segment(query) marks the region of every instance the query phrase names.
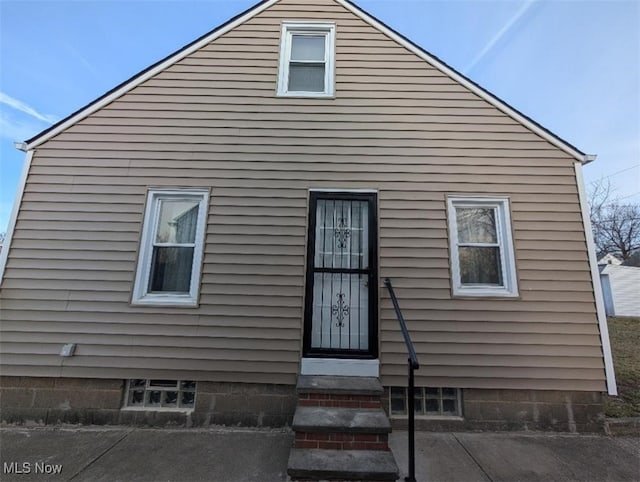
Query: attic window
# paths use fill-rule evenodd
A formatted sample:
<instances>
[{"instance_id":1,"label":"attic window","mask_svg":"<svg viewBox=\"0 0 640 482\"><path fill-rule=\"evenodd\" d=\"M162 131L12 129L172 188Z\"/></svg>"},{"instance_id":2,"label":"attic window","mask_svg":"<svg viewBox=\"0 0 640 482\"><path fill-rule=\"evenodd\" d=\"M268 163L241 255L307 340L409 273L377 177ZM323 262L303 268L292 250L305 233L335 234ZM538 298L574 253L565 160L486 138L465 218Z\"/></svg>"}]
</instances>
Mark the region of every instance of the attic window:
<instances>
[{"instance_id":1,"label":"attic window","mask_svg":"<svg viewBox=\"0 0 640 482\"><path fill-rule=\"evenodd\" d=\"M325 97L334 95L334 59L335 25L328 23L284 23L282 29L282 33L278 88L278 96L286 96Z\"/></svg>"}]
</instances>

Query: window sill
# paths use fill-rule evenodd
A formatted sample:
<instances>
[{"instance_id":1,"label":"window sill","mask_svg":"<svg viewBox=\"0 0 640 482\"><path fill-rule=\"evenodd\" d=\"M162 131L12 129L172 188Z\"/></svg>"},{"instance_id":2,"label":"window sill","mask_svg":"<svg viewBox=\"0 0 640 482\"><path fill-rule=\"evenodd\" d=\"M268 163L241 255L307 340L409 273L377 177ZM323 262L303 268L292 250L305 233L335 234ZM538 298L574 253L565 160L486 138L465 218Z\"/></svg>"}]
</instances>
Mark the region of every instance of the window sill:
<instances>
[{"instance_id":1,"label":"window sill","mask_svg":"<svg viewBox=\"0 0 640 482\"><path fill-rule=\"evenodd\" d=\"M458 421L463 422L464 420L463 416L441 415L431 415L415 414L415 420L426 420L449 421ZM392 414L390 418L400 420L407 420L409 415Z\"/></svg>"},{"instance_id":2,"label":"window sill","mask_svg":"<svg viewBox=\"0 0 640 482\"><path fill-rule=\"evenodd\" d=\"M188 414L193 412L195 408L184 408L176 407L178 408L170 407L133 407L127 406L120 409L123 411L148 412L166 412L183 413Z\"/></svg>"},{"instance_id":3,"label":"window sill","mask_svg":"<svg viewBox=\"0 0 640 482\"><path fill-rule=\"evenodd\" d=\"M452 290L452 297L457 298L476 298L480 299L489 298L516 299L520 298L519 291L511 292L506 290L474 289L458 289L460 288Z\"/></svg>"},{"instance_id":4,"label":"window sill","mask_svg":"<svg viewBox=\"0 0 640 482\"><path fill-rule=\"evenodd\" d=\"M308 92L310 93L302 92L277 92L275 97L299 98L327 99L331 100L336 98L335 93L316 93Z\"/></svg>"},{"instance_id":5,"label":"window sill","mask_svg":"<svg viewBox=\"0 0 640 482\"><path fill-rule=\"evenodd\" d=\"M131 306L148 307L160 306L165 307L190 308L196 308L199 306L198 301L192 298L152 297L147 297L134 300L131 302Z\"/></svg>"}]
</instances>

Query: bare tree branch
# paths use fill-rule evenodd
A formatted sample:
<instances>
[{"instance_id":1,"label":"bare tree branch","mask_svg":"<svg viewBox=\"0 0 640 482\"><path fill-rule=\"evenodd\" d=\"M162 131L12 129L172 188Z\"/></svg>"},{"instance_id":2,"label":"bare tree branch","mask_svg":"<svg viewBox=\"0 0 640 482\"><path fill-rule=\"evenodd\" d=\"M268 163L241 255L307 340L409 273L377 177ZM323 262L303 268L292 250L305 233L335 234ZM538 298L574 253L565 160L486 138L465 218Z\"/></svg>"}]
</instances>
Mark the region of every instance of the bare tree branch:
<instances>
[{"instance_id":1,"label":"bare tree branch","mask_svg":"<svg viewBox=\"0 0 640 482\"><path fill-rule=\"evenodd\" d=\"M610 254L616 255L626 261L636 250L640 249L640 204L622 203L612 195L612 189L608 180L602 180L592 183L589 195L590 215L598 258Z\"/></svg>"}]
</instances>

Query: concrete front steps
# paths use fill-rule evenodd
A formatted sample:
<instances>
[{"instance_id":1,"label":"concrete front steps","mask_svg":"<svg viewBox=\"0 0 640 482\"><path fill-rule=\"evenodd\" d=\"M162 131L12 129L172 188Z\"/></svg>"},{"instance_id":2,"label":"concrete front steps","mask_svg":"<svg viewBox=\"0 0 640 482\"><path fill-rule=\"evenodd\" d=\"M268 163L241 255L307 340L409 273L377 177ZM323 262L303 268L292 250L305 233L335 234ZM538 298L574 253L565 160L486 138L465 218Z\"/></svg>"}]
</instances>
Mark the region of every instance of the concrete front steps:
<instances>
[{"instance_id":1,"label":"concrete front steps","mask_svg":"<svg viewBox=\"0 0 640 482\"><path fill-rule=\"evenodd\" d=\"M391 431L390 421L381 406L382 386L377 378L333 376L316 376L300 375L297 386L298 404L293 421L295 441L289 457L288 473L292 480L303 481L320 480L349 481L378 481L397 480L399 476L397 465L388 445L388 435Z\"/></svg>"}]
</instances>

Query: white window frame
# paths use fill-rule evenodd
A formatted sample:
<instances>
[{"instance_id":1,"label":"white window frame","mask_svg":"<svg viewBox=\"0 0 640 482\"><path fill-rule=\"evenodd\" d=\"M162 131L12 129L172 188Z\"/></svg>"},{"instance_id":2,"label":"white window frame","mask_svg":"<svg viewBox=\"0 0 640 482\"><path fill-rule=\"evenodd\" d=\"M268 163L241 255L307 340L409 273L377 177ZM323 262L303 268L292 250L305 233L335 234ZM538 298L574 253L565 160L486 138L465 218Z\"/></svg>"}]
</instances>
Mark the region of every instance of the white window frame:
<instances>
[{"instance_id":1,"label":"white window frame","mask_svg":"<svg viewBox=\"0 0 640 482\"><path fill-rule=\"evenodd\" d=\"M148 192L137 266L132 298L132 305L164 305L197 306L198 300L206 223L209 200L209 191L205 189L150 189ZM154 242L158 221L160 200L181 200L198 201L199 205L189 293L148 293L148 288Z\"/></svg>"},{"instance_id":2,"label":"white window frame","mask_svg":"<svg viewBox=\"0 0 640 482\"><path fill-rule=\"evenodd\" d=\"M511 225L509 197L479 197L451 196L447 198L452 286L454 296L488 296L515 297L519 296L517 284L517 279ZM494 209L496 225L497 243L488 243L487 246L499 246L500 259L502 274L502 285L485 284L463 285L461 281L460 270L458 231L456 212L457 207L466 208L490 208Z\"/></svg>"},{"instance_id":3,"label":"white window frame","mask_svg":"<svg viewBox=\"0 0 640 482\"><path fill-rule=\"evenodd\" d=\"M280 57L278 81L277 94L279 96L327 97L334 97L335 57L335 23L284 22L282 26ZM289 73L292 42L293 35L317 35L322 33L325 37L325 88L324 92L290 91L288 89Z\"/></svg>"}]
</instances>

